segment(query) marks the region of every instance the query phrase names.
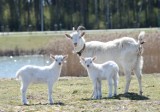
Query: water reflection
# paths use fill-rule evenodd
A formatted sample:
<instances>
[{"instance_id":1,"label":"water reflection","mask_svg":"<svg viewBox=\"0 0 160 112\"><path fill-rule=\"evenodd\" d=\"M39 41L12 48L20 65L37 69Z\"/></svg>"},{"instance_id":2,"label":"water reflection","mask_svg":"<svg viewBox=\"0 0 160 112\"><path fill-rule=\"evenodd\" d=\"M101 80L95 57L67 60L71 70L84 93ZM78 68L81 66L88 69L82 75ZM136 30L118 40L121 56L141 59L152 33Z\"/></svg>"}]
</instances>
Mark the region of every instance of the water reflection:
<instances>
[{"instance_id":1,"label":"water reflection","mask_svg":"<svg viewBox=\"0 0 160 112\"><path fill-rule=\"evenodd\" d=\"M6 57L0 57L0 78L14 78L16 74L16 71L20 68L25 65L34 65L43 66L48 65L52 62L51 61L48 56L38 55L32 55L30 56L18 56L12 57L14 56Z\"/></svg>"}]
</instances>

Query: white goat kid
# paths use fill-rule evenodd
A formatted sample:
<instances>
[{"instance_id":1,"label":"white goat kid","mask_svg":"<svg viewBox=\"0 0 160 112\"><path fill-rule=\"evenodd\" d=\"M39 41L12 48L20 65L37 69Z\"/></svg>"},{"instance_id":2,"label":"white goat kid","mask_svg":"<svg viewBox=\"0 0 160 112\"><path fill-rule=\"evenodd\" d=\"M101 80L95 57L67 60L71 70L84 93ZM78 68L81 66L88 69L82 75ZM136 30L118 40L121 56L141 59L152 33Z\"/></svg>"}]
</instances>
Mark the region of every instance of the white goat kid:
<instances>
[{"instance_id":1,"label":"white goat kid","mask_svg":"<svg viewBox=\"0 0 160 112\"><path fill-rule=\"evenodd\" d=\"M93 98L96 99L100 99L102 97L101 88L101 80L108 80L108 87L109 92L108 97L112 97L112 87L113 89L112 84L113 86L112 80L114 83L114 95L117 95L117 90L119 75L119 68L117 64L113 61L108 61L102 64L97 64L93 62L96 58L94 56L93 58L91 57L85 58L81 57L81 61L80 61L82 65L86 68L89 76L93 83Z\"/></svg>"},{"instance_id":2,"label":"white goat kid","mask_svg":"<svg viewBox=\"0 0 160 112\"><path fill-rule=\"evenodd\" d=\"M96 56L97 58L96 62L101 63L111 60L112 60L118 64L121 71L122 69L126 77L126 82L125 93L129 92L128 91L131 79L131 72L133 71L136 75L138 80L139 86L139 92L141 96L142 94L142 87L141 80L143 63L143 59L142 55L143 49L142 44L144 43L144 39L145 32L141 32L138 37L138 41L135 41L135 39L129 37L125 37L111 41L107 42L93 41L87 42L86 43L84 38L85 36L85 32L81 30L84 27L79 27L78 29L70 34L65 34L66 37L72 40L72 42L74 46L74 52L75 52L80 56L87 57L91 57Z\"/></svg>"},{"instance_id":3,"label":"white goat kid","mask_svg":"<svg viewBox=\"0 0 160 112\"><path fill-rule=\"evenodd\" d=\"M64 55L54 55L56 56L50 55L50 59L51 57L54 61L51 65L47 66L43 66L41 67L39 66L27 65L19 69L16 74L17 79L20 79L21 81L21 85L22 99L22 103L25 104L23 105L28 104L26 97L26 92L28 87L30 83L47 83L48 85L48 99L50 104L53 104L52 95L52 91L53 85L58 79L60 75L61 71L61 70L63 63L68 56L66 55L62 56Z\"/></svg>"}]
</instances>

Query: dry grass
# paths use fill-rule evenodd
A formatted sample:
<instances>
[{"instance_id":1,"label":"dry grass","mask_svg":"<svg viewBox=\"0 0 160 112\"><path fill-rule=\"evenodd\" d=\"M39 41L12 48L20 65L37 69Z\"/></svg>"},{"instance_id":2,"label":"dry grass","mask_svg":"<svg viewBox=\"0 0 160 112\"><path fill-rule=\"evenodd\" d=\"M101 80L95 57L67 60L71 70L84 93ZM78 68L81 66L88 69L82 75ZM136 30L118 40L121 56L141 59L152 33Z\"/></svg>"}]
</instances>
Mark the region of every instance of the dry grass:
<instances>
[{"instance_id":1,"label":"dry grass","mask_svg":"<svg viewBox=\"0 0 160 112\"><path fill-rule=\"evenodd\" d=\"M85 76L83 75L87 73L86 72L82 66L80 65L79 60L77 57L77 55L72 53L73 47L70 40L66 39L65 40L65 36L64 39L62 39L55 41L50 41L50 42L46 48L48 52L49 55L49 53L58 54L68 54L69 56L67 64L63 68L63 72L61 73L65 76ZM159 30L155 30L149 31L147 29L146 33L145 38L146 43L144 45L144 55L143 53L144 58L144 62L143 73L159 73L160 71L159 67L160 65L160 34ZM102 32L94 34L86 34L86 40L89 41L96 40L105 42L126 36L135 38L137 40L140 31L126 31L128 30L120 32L121 31L109 32Z\"/></svg>"},{"instance_id":2,"label":"dry grass","mask_svg":"<svg viewBox=\"0 0 160 112\"><path fill-rule=\"evenodd\" d=\"M86 72L82 66L80 64L77 55L72 53L73 47L70 40L66 39L64 35L65 32L59 32L61 33L54 32L49 34L45 33L41 33L40 35L34 34L35 33L25 36L27 35L17 35L11 36L13 35L8 35L7 37L3 36L5 38L0 38L0 53L4 54L4 49L8 49L9 54L16 54L22 53L22 55L25 54L32 54L36 53L38 54L40 53L48 55L51 53L54 54L67 54L69 55L68 59L67 64L65 64L62 71L62 75L65 76L86 76ZM160 71L159 66L160 68L160 33L159 29L151 30L153 29L149 30L144 31L146 32L145 38L146 42L144 45L144 52L143 57L144 55L144 62L143 73L159 73ZM91 31L86 33L86 40L89 41L96 40L105 42L126 36L132 37L136 39L136 41L141 29L137 30L129 30L125 29L127 30L120 30L111 31L106 30L100 31Z\"/></svg>"},{"instance_id":3,"label":"dry grass","mask_svg":"<svg viewBox=\"0 0 160 112\"><path fill-rule=\"evenodd\" d=\"M27 35L23 35L23 33L21 36L17 35L10 35L0 36L0 56L6 56L23 55L40 54L42 54L44 51L43 45L44 47L49 41L53 39L51 35L40 35L37 37L34 36L36 35L30 35L32 34Z\"/></svg>"},{"instance_id":4,"label":"dry grass","mask_svg":"<svg viewBox=\"0 0 160 112\"><path fill-rule=\"evenodd\" d=\"M131 82L130 89L130 93L128 94L123 94L125 82L125 77L121 75L118 88L118 96L114 97L110 99L106 98L108 92L105 80L102 84L102 99L100 100L91 100L90 98L92 91L92 84L90 79L86 77L63 77L56 83L54 87L53 92L54 105L49 105L47 99L47 87L46 85L38 84L29 86L27 93L27 99L29 100L30 104L24 107L21 103L21 95L19 90L20 86L20 82L14 80L4 79L0 79L0 112L16 112L20 111L31 112L35 111L42 112L98 112L152 112L159 112L160 110L160 88L159 90L160 84L160 74L148 74L143 76L143 96L140 96L137 94L138 90L138 85L137 80L135 76L131 77L134 79Z\"/></svg>"}]
</instances>

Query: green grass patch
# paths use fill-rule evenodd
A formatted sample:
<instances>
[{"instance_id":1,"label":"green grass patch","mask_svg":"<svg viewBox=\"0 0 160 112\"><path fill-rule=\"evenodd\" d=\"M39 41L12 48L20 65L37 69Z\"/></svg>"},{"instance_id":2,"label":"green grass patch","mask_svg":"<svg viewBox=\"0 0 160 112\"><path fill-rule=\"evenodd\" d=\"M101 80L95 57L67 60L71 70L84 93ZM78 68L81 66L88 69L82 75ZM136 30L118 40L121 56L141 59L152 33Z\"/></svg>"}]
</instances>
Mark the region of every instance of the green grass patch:
<instances>
[{"instance_id":1,"label":"green grass patch","mask_svg":"<svg viewBox=\"0 0 160 112\"><path fill-rule=\"evenodd\" d=\"M0 39L0 50L4 50L2 51L9 50L14 50L18 48L18 49L25 50L30 50L34 49L35 50L44 48L49 42L50 41L54 39L56 40L56 38L53 38L56 36L44 34L40 35L34 34L26 34L28 35L24 34L26 35L20 34L22 35L9 35L1 36Z\"/></svg>"},{"instance_id":2,"label":"green grass patch","mask_svg":"<svg viewBox=\"0 0 160 112\"><path fill-rule=\"evenodd\" d=\"M143 82L142 80L143 88L143 96L140 96L137 94L138 90L138 84L137 80L135 76L132 77L132 79L129 92L131 93L127 94L123 94L125 83L125 77L121 75L118 88L118 95L115 97L109 99L106 97L108 93L108 87L106 81L103 81L102 86L102 91L103 95L101 100L94 100L90 99L90 98L92 91L92 85L91 80L87 77L64 77L59 80L55 85L53 91L53 93L54 105L49 105L48 102L47 85L39 84L29 86L27 93L27 97L30 104L26 106L25 106L21 104L20 83L19 81L7 79L1 79L0 82L0 111L25 111L29 112L36 111L40 111L45 112L43 111L51 112L55 111L62 112L62 111L67 112L75 112L79 111L86 112L93 112L91 111L98 112L102 111L105 112L109 111L111 112L115 111L122 112L156 112L160 111L160 88L159 90L160 84L160 74L147 74L143 75Z\"/></svg>"}]
</instances>

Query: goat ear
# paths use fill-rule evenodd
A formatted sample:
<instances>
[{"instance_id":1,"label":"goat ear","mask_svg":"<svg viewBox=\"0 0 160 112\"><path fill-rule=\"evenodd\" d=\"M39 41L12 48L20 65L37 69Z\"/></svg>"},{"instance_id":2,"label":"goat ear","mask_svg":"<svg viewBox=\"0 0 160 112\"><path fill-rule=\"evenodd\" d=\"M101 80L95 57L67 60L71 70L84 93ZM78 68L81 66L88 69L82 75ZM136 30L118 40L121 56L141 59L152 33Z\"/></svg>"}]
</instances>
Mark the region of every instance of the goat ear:
<instances>
[{"instance_id":1,"label":"goat ear","mask_svg":"<svg viewBox=\"0 0 160 112\"><path fill-rule=\"evenodd\" d=\"M95 55L92 59L92 61L96 60L97 57Z\"/></svg>"},{"instance_id":2,"label":"goat ear","mask_svg":"<svg viewBox=\"0 0 160 112\"><path fill-rule=\"evenodd\" d=\"M85 34L85 32L82 32L80 36L81 37L83 37Z\"/></svg>"},{"instance_id":3,"label":"goat ear","mask_svg":"<svg viewBox=\"0 0 160 112\"><path fill-rule=\"evenodd\" d=\"M68 55L64 55L64 58L62 59L67 59L68 57Z\"/></svg>"},{"instance_id":4,"label":"goat ear","mask_svg":"<svg viewBox=\"0 0 160 112\"><path fill-rule=\"evenodd\" d=\"M72 30L75 31L75 27L72 27Z\"/></svg>"},{"instance_id":5,"label":"goat ear","mask_svg":"<svg viewBox=\"0 0 160 112\"><path fill-rule=\"evenodd\" d=\"M50 58L53 59L55 59L55 56L51 54L50 53Z\"/></svg>"},{"instance_id":6,"label":"goat ear","mask_svg":"<svg viewBox=\"0 0 160 112\"><path fill-rule=\"evenodd\" d=\"M81 60L85 61L84 57L80 57Z\"/></svg>"},{"instance_id":7,"label":"goat ear","mask_svg":"<svg viewBox=\"0 0 160 112\"><path fill-rule=\"evenodd\" d=\"M69 34L65 34L66 37L71 39L72 38Z\"/></svg>"}]
</instances>

